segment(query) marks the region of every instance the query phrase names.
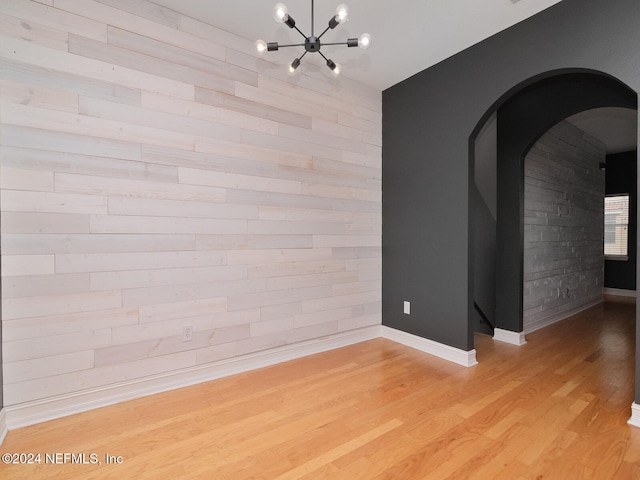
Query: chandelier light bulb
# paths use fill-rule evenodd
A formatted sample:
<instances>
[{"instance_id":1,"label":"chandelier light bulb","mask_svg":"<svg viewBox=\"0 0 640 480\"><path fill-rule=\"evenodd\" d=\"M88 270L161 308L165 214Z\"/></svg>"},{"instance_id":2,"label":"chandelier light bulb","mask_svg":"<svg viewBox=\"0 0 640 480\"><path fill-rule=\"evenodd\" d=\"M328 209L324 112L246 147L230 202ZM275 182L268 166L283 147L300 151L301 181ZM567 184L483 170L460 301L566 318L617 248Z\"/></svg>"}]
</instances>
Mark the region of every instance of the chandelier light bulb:
<instances>
[{"instance_id":1,"label":"chandelier light bulb","mask_svg":"<svg viewBox=\"0 0 640 480\"><path fill-rule=\"evenodd\" d=\"M333 74L337 76L340 74L341 68L340 64L336 63L332 60L331 59L327 59L326 61L326 65L332 70Z\"/></svg>"},{"instance_id":2,"label":"chandelier light bulb","mask_svg":"<svg viewBox=\"0 0 640 480\"><path fill-rule=\"evenodd\" d=\"M372 39L370 34L366 33L364 33L359 37L358 42L358 46L363 49L368 49L371 44Z\"/></svg>"},{"instance_id":3,"label":"chandelier light bulb","mask_svg":"<svg viewBox=\"0 0 640 480\"><path fill-rule=\"evenodd\" d=\"M279 23L284 23L288 18L288 10L285 4L281 3L276 3L273 10L273 15L275 20Z\"/></svg>"},{"instance_id":4,"label":"chandelier light bulb","mask_svg":"<svg viewBox=\"0 0 640 480\"><path fill-rule=\"evenodd\" d=\"M347 5L345 4L340 4L336 9L336 20L340 23L346 22L348 20L349 10Z\"/></svg>"},{"instance_id":5,"label":"chandelier light bulb","mask_svg":"<svg viewBox=\"0 0 640 480\"><path fill-rule=\"evenodd\" d=\"M300 60L299 58L295 58L291 63L288 68L289 73L293 75L296 71L300 64Z\"/></svg>"},{"instance_id":6,"label":"chandelier light bulb","mask_svg":"<svg viewBox=\"0 0 640 480\"><path fill-rule=\"evenodd\" d=\"M265 54L267 51L267 43L263 40L260 39L255 42L255 46L258 54L261 55Z\"/></svg>"}]
</instances>

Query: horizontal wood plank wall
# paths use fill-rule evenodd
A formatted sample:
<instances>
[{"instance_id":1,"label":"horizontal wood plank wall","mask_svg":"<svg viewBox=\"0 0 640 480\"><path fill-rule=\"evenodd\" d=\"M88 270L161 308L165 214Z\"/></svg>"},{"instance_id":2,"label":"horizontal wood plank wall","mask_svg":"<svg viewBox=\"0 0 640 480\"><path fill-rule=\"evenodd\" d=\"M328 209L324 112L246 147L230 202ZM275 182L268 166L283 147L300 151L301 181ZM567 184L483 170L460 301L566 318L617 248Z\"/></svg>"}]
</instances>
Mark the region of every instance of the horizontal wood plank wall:
<instances>
[{"instance_id":1,"label":"horizontal wood plank wall","mask_svg":"<svg viewBox=\"0 0 640 480\"><path fill-rule=\"evenodd\" d=\"M2 94L1 178L4 390L5 406L13 406L178 370L381 323L381 93L344 78L337 80L322 69L290 78L284 68L254 56L253 43L143 0L3 0L0 4L0 86ZM193 341L182 342L182 327L193 325Z\"/></svg>"},{"instance_id":2,"label":"horizontal wood plank wall","mask_svg":"<svg viewBox=\"0 0 640 480\"><path fill-rule=\"evenodd\" d=\"M599 165L606 160L604 144L568 122L562 121L553 127L538 140L525 157L524 196L524 255L523 320L525 333L531 331L563 318L603 300L604 260L603 253L605 176Z\"/></svg>"}]
</instances>

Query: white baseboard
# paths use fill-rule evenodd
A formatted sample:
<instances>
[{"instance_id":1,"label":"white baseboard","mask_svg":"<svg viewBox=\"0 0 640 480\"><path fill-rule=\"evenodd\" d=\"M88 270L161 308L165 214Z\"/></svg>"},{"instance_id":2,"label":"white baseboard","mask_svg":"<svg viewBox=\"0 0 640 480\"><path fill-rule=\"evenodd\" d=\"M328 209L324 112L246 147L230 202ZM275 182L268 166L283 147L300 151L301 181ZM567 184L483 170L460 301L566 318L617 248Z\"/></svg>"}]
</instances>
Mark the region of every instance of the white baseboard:
<instances>
[{"instance_id":1,"label":"white baseboard","mask_svg":"<svg viewBox=\"0 0 640 480\"><path fill-rule=\"evenodd\" d=\"M437 342L386 326L381 326L381 336L388 339L455 363L467 367L477 365L475 349L470 351L466 351Z\"/></svg>"},{"instance_id":2,"label":"white baseboard","mask_svg":"<svg viewBox=\"0 0 640 480\"><path fill-rule=\"evenodd\" d=\"M632 415L631 416L627 423L631 425L636 427L640 427L640 405L634 402L631 407L631 411Z\"/></svg>"},{"instance_id":3,"label":"white baseboard","mask_svg":"<svg viewBox=\"0 0 640 480\"><path fill-rule=\"evenodd\" d=\"M3 409L0 409L0 444L1 446L3 442L5 437L8 432L8 429L6 419L6 412L5 408L1 408Z\"/></svg>"},{"instance_id":4,"label":"white baseboard","mask_svg":"<svg viewBox=\"0 0 640 480\"><path fill-rule=\"evenodd\" d=\"M510 344L519 346L523 345L527 343L524 332L516 332L502 329L498 328L494 328L494 334L493 339L499 341Z\"/></svg>"},{"instance_id":5,"label":"white baseboard","mask_svg":"<svg viewBox=\"0 0 640 480\"><path fill-rule=\"evenodd\" d=\"M533 321L524 325L524 333L528 334L558 322L585 310L603 302L603 298L599 298L588 303L558 313L544 318Z\"/></svg>"},{"instance_id":6,"label":"white baseboard","mask_svg":"<svg viewBox=\"0 0 640 480\"><path fill-rule=\"evenodd\" d=\"M636 298L636 290L632 290L612 288L605 287L602 292L606 295L609 295L627 297Z\"/></svg>"},{"instance_id":7,"label":"white baseboard","mask_svg":"<svg viewBox=\"0 0 640 480\"><path fill-rule=\"evenodd\" d=\"M380 337L380 324L370 327L329 336L220 361L205 365L185 369L84 391L6 407L2 412L6 412L5 430L10 430L74 414L109 405L208 381L260 368L365 341Z\"/></svg>"},{"instance_id":8,"label":"white baseboard","mask_svg":"<svg viewBox=\"0 0 640 480\"><path fill-rule=\"evenodd\" d=\"M205 365L180 370L60 396L5 407L0 413L0 435L10 430L146 396L196 384L244 372L373 339L383 337L466 367L476 365L476 350L466 351L384 326L377 325L347 332L220 361Z\"/></svg>"}]
</instances>

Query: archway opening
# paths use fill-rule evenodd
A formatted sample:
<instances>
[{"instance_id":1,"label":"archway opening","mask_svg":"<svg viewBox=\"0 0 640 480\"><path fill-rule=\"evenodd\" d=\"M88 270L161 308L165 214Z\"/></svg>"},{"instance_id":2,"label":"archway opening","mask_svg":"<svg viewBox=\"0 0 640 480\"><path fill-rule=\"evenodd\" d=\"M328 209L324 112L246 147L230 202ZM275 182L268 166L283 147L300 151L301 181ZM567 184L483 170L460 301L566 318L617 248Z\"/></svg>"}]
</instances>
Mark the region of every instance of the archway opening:
<instances>
[{"instance_id":1,"label":"archway opening","mask_svg":"<svg viewBox=\"0 0 640 480\"><path fill-rule=\"evenodd\" d=\"M496 240L496 297L495 326L503 331L523 332L524 233L524 199L525 157L532 147L550 128L571 115L600 107L617 107L637 109L637 94L617 80L598 72L571 72L551 76L538 81L522 89L509 98L497 111L497 207Z\"/></svg>"},{"instance_id":2,"label":"archway opening","mask_svg":"<svg viewBox=\"0 0 640 480\"><path fill-rule=\"evenodd\" d=\"M472 224L474 250L470 264L470 285L469 325L470 333L477 330L482 317L489 321L491 329L513 334L510 339L514 343L524 340L523 314L524 182L524 159L526 154L542 135L563 119L588 110L605 107L625 108L637 110L637 94L617 79L600 72L584 70L563 70L545 73L521 83L506 93L486 112L472 133L469 146L470 166L475 172L470 194L476 201ZM483 178L477 167L483 163L494 167L495 183L495 199L487 198L477 180ZM491 211L491 201L495 202L495 217L481 213L480 210ZM489 145L489 154L481 150ZM481 154L490 159L481 159Z\"/></svg>"},{"instance_id":3,"label":"archway opening","mask_svg":"<svg viewBox=\"0 0 640 480\"><path fill-rule=\"evenodd\" d=\"M474 251L470 261L469 310L470 314L469 325L470 335L476 330L484 317L492 329L518 334L523 340L523 254L524 232L524 159L526 154L541 136L560 121L575 114L597 108L613 107L637 110L637 94L618 80L600 72L583 70L563 70L545 73L523 82L504 94L483 116L472 133L469 146L470 166L474 173L470 188L470 196L475 199L472 226ZM478 171L479 164L493 170L495 190L493 199L482 192L492 182L482 178L483 173Z\"/></svg>"}]
</instances>

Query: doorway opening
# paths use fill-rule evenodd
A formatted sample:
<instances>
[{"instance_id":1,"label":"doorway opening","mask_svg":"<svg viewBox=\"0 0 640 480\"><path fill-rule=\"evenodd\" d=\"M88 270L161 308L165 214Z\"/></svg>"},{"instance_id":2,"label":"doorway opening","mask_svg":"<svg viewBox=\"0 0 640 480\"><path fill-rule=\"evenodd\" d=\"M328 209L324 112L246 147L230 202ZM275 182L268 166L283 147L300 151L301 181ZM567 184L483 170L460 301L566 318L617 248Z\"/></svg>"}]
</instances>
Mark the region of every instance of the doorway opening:
<instances>
[{"instance_id":1,"label":"doorway opening","mask_svg":"<svg viewBox=\"0 0 640 480\"><path fill-rule=\"evenodd\" d=\"M524 269L524 220L525 156L541 137L555 125L573 115L599 108L632 109L637 117L637 94L618 80L600 72L580 70L564 70L547 73L526 81L510 90L486 112L470 138L470 160L475 177L470 186L470 194L484 201L489 212L491 200L482 195L482 176L477 170L479 166L491 162L481 158L482 146L494 142L495 188L495 216L481 214L477 206L473 219L474 251L470 263L470 311L482 310L482 317L488 319L492 330L512 334L513 343L524 339L523 304ZM469 318L470 331L478 331L479 318ZM487 261L493 255L496 261ZM492 297L495 305L489 304Z\"/></svg>"},{"instance_id":2,"label":"doorway opening","mask_svg":"<svg viewBox=\"0 0 640 480\"><path fill-rule=\"evenodd\" d=\"M635 110L616 107L607 107L584 111L562 120L542 135L524 156L523 332L530 333L602 302L606 288L620 276L610 268L606 279L605 264L619 264L635 278L635 243L628 249L629 208L618 208L623 202L615 200L622 197L605 195L624 191L624 199L633 199L635 213L636 188L634 179L636 174L637 114ZM624 245L625 255L605 256L608 251L616 247L621 250ZM605 204L610 205L610 214L605 217ZM633 162L623 161L621 157L633 157ZM636 291L634 281L627 292ZM627 253L632 253L632 261Z\"/></svg>"}]
</instances>

